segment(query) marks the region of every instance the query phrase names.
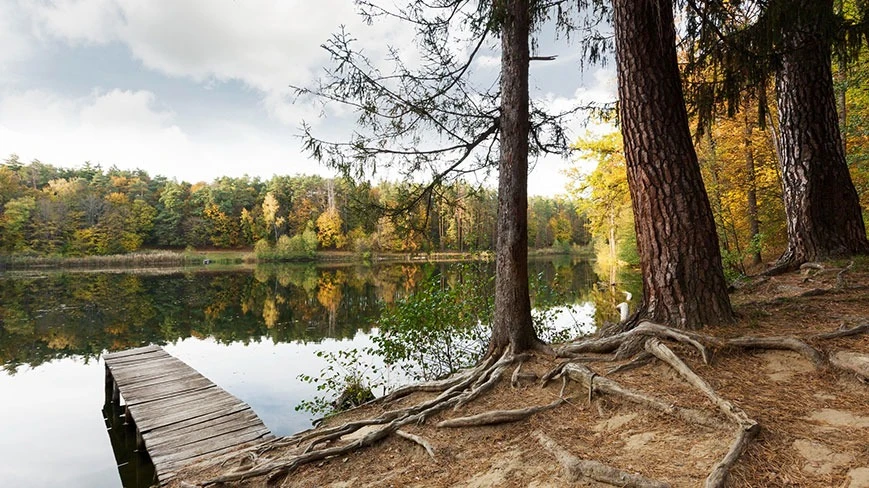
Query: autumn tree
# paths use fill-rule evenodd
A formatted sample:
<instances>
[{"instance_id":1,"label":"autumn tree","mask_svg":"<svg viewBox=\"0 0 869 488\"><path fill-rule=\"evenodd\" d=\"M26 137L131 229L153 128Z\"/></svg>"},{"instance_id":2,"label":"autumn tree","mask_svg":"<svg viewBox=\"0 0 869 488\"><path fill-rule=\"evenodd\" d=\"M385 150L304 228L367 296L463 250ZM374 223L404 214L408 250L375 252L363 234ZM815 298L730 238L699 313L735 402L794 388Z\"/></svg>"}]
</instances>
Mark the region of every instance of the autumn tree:
<instances>
[{"instance_id":1,"label":"autumn tree","mask_svg":"<svg viewBox=\"0 0 869 488\"><path fill-rule=\"evenodd\" d=\"M339 249L343 248L346 242L346 238L342 230L342 219L336 208L329 208L318 217L316 223L318 239L321 247L326 248L332 248Z\"/></svg>"},{"instance_id":2,"label":"autumn tree","mask_svg":"<svg viewBox=\"0 0 869 488\"><path fill-rule=\"evenodd\" d=\"M284 217L278 215L280 210L280 206L273 192L268 192L265 197L262 204L262 212L266 225L273 229L275 242L278 240L278 230L284 221Z\"/></svg>"},{"instance_id":3,"label":"autumn tree","mask_svg":"<svg viewBox=\"0 0 869 488\"><path fill-rule=\"evenodd\" d=\"M614 0L613 5L619 92L621 128L624 143L628 182L634 214L638 249L642 266L644 296L640 316L662 323L682 328L691 328L731 322L734 318L727 291L713 216L703 183L689 128L677 61L672 1L636 0Z\"/></svg>"},{"instance_id":4,"label":"autumn tree","mask_svg":"<svg viewBox=\"0 0 869 488\"><path fill-rule=\"evenodd\" d=\"M627 181L625 160L620 132L612 132L598 137L586 136L575 143L574 147L579 153L580 158L593 160L596 164L595 169L588 173L584 173L576 166L570 168L566 174L569 180L569 188L573 196L582 202L581 209L588 217L588 225L593 236L604 241L608 250L609 262L614 263L618 261L620 242L628 224L632 227L629 191Z\"/></svg>"}]
</instances>

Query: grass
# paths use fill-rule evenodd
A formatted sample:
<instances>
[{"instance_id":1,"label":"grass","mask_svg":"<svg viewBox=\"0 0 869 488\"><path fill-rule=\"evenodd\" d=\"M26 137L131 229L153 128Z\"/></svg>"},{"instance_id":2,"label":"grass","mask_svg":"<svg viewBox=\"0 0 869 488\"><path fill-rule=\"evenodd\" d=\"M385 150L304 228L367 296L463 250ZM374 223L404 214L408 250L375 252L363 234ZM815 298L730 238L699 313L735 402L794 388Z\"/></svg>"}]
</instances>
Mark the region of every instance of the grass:
<instances>
[{"instance_id":1,"label":"grass","mask_svg":"<svg viewBox=\"0 0 869 488\"><path fill-rule=\"evenodd\" d=\"M0 259L0 268L17 269L50 268L133 268L156 267L173 267L197 265L201 265L207 262L217 264L241 264L247 262L253 262L252 254L246 251L205 250L201 251L189 250L182 251L162 250L143 250L131 253L113 255L75 256L5 256Z\"/></svg>"}]
</instances>

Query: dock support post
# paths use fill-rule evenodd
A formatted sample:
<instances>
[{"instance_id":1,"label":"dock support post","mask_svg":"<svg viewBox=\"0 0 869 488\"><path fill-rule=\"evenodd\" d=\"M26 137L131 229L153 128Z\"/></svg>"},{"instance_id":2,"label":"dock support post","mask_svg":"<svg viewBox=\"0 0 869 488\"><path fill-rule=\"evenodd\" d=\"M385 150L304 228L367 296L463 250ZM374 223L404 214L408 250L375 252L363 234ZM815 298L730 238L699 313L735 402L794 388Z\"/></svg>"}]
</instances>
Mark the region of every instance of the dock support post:
<instances>
[{"instance_id":1,"label":"dock support post","mask_svg":"<svg viewBox=\"0 0 869 488\"><path fill-rule=\"evenodd\" d=\"M115 386L115 382L107 363L105 366L105 403L107 404L111 402L113 398L113 394Z\"/></svg>"}]
</instances>

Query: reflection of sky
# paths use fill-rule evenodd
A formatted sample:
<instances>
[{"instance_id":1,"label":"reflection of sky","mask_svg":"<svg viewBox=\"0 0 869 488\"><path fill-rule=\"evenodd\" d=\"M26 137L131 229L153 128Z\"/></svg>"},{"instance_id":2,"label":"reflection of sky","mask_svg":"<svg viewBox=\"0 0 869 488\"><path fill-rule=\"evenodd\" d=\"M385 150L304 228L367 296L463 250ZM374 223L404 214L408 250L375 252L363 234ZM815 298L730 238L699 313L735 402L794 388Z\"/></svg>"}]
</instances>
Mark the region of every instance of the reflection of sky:
<instances>
[{"instance_id":1,"label":"reflection of sky","mask_svg":"<svg viewBox=\"0 0 869 488\"><path fill-rule=\"evenodd\" d=\"M100 360L86 364L78 359L63 359L44 364L34 369L22 368L15 376L0 375L0 487L48 487L95 488L120 486L110 441L102 418L104 366ZM318 376L328 363L315 352L333 352L355 348L360 351L371 345L370 335L360 332L351 340L327 339L317 343L272 343L268 341L224 345L208 339L189 338L164 347L167 351L187 363L224 389L250 405L275 435L287 435L310 427L310 414L294 410L301 400L310 399L317 395L316 386L299 380L299 374ZM593 321L594 307L590 302L561 308L553 326L575 332L589 331ZM399 380L394 375L390 380L393 385Z\"/></svg>"},{"instance_id":2,"label":"reflection of sky","mask_svg":"<svg viewBox=\"0 0 869 488\"><path fill-rule=\"evenodd\" d=\"M81 360L63 359L42 365L35 369L23 369L13 376L0 374L0 487L119 487L119 478L111 445L101 413L104 397L104 369L101 363L93 361L86 365Z\"/></svg>"},{"instance_id":3,"label":"reflection of sky","mask_svg":"<svg viewBox=\"0 0 869 488\"><path fill-rule=\"evenodd\" d=\"M269 342L223 345L211 340L186 339L176 344L164 347L168 352L182 360L227 391L250 405L275 435L288 435L310 427L311 416L307 413L294 411L301 400L310 399L317 395L316 386L299 380L300 373L316 377L328 365L324 359L316 356L317 351L331 352L353 349L361 350L371 344L369 336L360 332L351 340L328 339L318 343L285 343L273 344Z\"/></svg>"}]
</instances>

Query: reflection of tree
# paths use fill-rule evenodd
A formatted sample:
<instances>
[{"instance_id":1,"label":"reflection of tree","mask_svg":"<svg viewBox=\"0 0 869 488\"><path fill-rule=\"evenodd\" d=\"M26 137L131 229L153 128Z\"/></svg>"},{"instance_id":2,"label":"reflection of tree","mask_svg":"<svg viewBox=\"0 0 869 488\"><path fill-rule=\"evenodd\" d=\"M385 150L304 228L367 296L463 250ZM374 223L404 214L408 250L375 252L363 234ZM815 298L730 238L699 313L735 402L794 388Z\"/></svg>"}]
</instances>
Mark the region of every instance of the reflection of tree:
<instances>
[{"instance_id":1,"label":"reflection of tree","mask_svg":"<svg viewBox=\"0 0 869 488\"><path fill-rule=\"evenodd\" d=\"M210 338L221 343L260 341L267 338L275 342L318 341L326 337L352 337L359 329L368 330L388 303L411 294L435 275L443 282L486 282L493 272L491 263L470 265L454 264L404 264L368 267L318 268L313 266L291 265L259 267L254 272L212 272L148 276L133 274L90 273L59 273L36 277L0 277L0 362L6 370L14 372L20 365L37 366L45 362L64 357L95 358L105 350L117 350L150 343L163 344L189 337ZM563 263L541 262L531 264L531 271L555 290L535 298L535 302L555 304L586 300L584 291L595 278L588 265Z\"/></svg>"},{"instance_id":2,"label":"reflection of tree","mask_svg":"<svg viewBox=\"0 0 869 488\"><path fill-rule=\"evenodd\" d=\"M627 296L625 292L631 293L633 299L628 303L631 313L635 310L636 305L642 301L642 285L637 280L637 272L620 264L607 259L597 259L594 265L594 271L599 278L590 293L595 305L595 323L600 324L608 322L617 322L621 316L617 308L618 304L626 301ZM607 253L605 249L600 252Z\"/></svg>"},{"instance_id":3,"label":"reflection of tree","mask_svg":"<svg viewBox=\"0 0 869 488\"><path fill-rule=\"evenodd\" d=\"M263 309L263 320L266 325L269 329L273 328L276 324L278 320L280 315L273 297L270 297L264 300Z\"/></svg>"},{"instance_id":4,"label":"reflection of tree","mask_svg":"<svg viewBox=\"0 0 869 488\"><path fill-rule=\"evenodd\" d=\"M317 300L324 308L328 310L328 331L333 334L336 323L336 313L343 297L343 293L342 288L345 282L344 273L339 270L333 273L329 272L322 274L318 284Z\"/></svg>"}]
</instances>

